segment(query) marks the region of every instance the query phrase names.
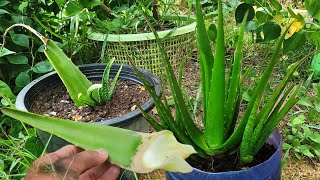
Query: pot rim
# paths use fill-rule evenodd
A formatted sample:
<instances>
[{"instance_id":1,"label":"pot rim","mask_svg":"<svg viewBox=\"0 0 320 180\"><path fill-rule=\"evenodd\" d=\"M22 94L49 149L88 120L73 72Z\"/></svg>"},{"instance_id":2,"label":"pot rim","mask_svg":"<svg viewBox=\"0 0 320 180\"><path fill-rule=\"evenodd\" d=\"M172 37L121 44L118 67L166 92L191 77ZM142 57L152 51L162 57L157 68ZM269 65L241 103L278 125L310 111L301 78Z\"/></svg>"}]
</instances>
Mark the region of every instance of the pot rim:
<instances>
[{"instance_id":1,"label":"pot rim","mask_svg":"<svg viewBox=\"0 0 320 180\"><path fill-rule=\"evenodd\" d=\"M152 40L156 39L153 33L151 32L147 33L131 34L105 34L103 33L93 32L89 34L88 35L88 39L94 40L97 41L105 41L106 37L108 42L124 42L143 41ZM193 23L180 27L176 29L172 29L161 31L157 31L159 38L163 38L167 36L172 37L184 34L195 31L196 26L196 22L193 22Z\"/></svg>"},{"instance_id":2,"label":"pot rim","mask_svg":"<svg viewBox=\"0 0 320 180\"><path fill-rule=\"evenodd\" d=\"M15 102L16 109L24 111L29 111L26 107L25 101L25 97L32 87L52 76L58 76L56 71L55 71L48 73L39 77L31 82L22 89L19 93L16 99L16 104ZM132 120L136 120L140 117L142 117L142 114L139 109L130 112L123 115L122 116L109 119L104 119L100 121L96 122L92 122L97 124L115 126L124 125L132 121ZM159 97L161 94L161 83L159 79L155 76L149 72L140 68L139 67L139 71L145 76L149 77L152 82L153 86L155 87L156 93ZM146 112L148 112L155 106L152 98L150 95L150 99L140 107ZM80 71L82 67L83 68L98 67L103 67L103 71L106 64L92 63L94 64L89 64L79 65ZM133 78L129 79L126 75L124 77L120 72L119 78L122 79L130 80L135 79L138 84L144 85L138 77L130 76ZM134 71L131 66L127 65L128 64L123 64L123 69L127 68L131 71ZM113 66L121 66L118 64L113 64ZM63 86L63 83L60 84Z\"/></svg>"}]
</instances>

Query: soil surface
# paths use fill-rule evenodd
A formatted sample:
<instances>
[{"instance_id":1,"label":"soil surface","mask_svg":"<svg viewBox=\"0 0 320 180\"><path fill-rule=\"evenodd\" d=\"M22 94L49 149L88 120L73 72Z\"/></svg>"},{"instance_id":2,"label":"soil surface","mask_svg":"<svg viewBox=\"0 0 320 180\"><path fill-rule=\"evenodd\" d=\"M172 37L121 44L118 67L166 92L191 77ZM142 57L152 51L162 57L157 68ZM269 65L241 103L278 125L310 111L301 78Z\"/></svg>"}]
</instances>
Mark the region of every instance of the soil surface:
<instances>
[{"instance_id":1,"label":"soil surface","mask_svg":"<svg viewBox=\"0 0 320 180\"><path fill-rule=\"evenodd\" d=\"M271 145L267 144L265 144L257 154L254 158L254 160L249 164L244 165L246 166L241 166L236 162L239 162L238 155L237 153L228 156L222 157L219 159L199 159L195 161L190 160L189 162L191 166L206 172L219 172L236 171L248 169L259 164L264 162L270 158L273 154L275 152L275 148Z\"/></svg>"},{"instance_id":2,"label":"soil surface","mask_svg":"<svg viewBox=\"0 0 320 180\"><path fill-rule=\"evenodd\" d=\"M31 111L37 113L60 118L86 122L95 122L108 119L115 118L135 110L142 105L149 100L150 96L143 86L135 82L123 80L119 79L114 93L111 101L107 102L104 106L88 107L90 106L79 107L81 108L76 107L66 90L64 86L57 88L42 94L38 96L33 105Z\"/></svg>"}]
</instances>

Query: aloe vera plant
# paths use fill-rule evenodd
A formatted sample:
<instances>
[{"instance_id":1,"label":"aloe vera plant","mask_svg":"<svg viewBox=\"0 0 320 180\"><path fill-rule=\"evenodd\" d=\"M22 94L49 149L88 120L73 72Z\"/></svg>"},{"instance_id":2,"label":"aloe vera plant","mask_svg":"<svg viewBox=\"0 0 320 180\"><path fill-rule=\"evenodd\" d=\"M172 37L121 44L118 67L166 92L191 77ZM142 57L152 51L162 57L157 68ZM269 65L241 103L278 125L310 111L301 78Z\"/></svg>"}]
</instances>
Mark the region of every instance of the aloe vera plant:
<instances>
[{"instance_id":1,"label":"aloe vera plant","mask_svg":"<svg viewBox=\"0 0 320 180\"><path fill-rule=\"evenodd\" d=\"M61 79L72 99L77 107L87 105L91 106L102 105L111 99L113 93L115 88L118 77L121 71L121 66L118 71L110 87L109 86L109 74L112 64L114 60L110 60L106 67L103 77L102 84L92 84L73 62L64 53L53 41L44 37L35 30L28 26L24 24L15 24L7 28L3 36L3 43L1 48L3 48L5 41L6 34L13 28L19 26L26 28L34 34L44 43L45 47L44 53L54 68Z\"/></svg>"},{"instance_id":2,"label":"aloe vera plant","mask_svg":"<svg viewBox=\"0 0 320 180\"><path fill-rule=\"evenodd\" d=\"M196 125L192 115L188 110L186 103L183 97L182 91L171 67L166 54L155 31L154 32L157 38L157 43L160 48L174 101L174 105L176 110L174 116L171 112L166 99L162 99L156 96L154 89L144 80L145 86L152 96L155 102L160 121L158 122L147 114L143 113L147 120L153 125L156 130L171 130L180 142L192 145L195 149L199 157L212 157L223 154L230 154L230 152L239 152L240 158L239 164L246 164L252 162L253 158L264 144L279 122L288 112L291 108L298 100L296 96L301 85L294 86L294 85L287 86L290 78L301 63L305 61L307 56L295 63L289 70L286 75L276 88L267 103L262 103L262 98L270 78L273 69L277 61L286 34L291 24L286 29L278 39L273 53L266 68L262 74L261 78L256 86L249 102L242 116L238 116L242 98L242 86L247 74L242 74L243 46L243 40L246 23L255 17L253 6L244 3L239 5L236 14L241 17L236 20L241 23L238 41L230 67L228 76L225 75L226 67L223 14L223 2L218 0L218 9L217 36L215 54L212 53L201 10L200 4L200 0L196 0L196 15L198 43L198 51L200 59L200 81L202 89L203 117L202 121L204 126L204 129L199 129ZM143 79L141 75L138 76Z\"/></svg>"}]
</instances>

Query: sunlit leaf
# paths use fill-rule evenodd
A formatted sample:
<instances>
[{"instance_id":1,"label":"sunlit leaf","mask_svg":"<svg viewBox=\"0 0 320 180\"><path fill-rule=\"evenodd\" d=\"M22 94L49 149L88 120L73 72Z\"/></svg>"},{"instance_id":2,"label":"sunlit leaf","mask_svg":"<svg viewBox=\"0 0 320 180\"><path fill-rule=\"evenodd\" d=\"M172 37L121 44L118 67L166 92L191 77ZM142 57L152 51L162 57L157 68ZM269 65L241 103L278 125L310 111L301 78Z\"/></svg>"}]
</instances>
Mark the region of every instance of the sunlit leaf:
<instances>
[{"instance_id":1,"label":"sunlit leaf","mask_svg":"<svg viewBox=\"0 0 320 180\"><path fill-rule=\"evenodd\" d=\"M4 95L6 97L13 99L16 97L12 92L9 86L4 82L0 80L0 93Z\"/></svg>"},{"instance_id":2,"label":"sunlit leaf","mask_svg":"<svg viewBox=\"0 0 320 180\"><path fill-rule=\"evenodd\" d=\"M306 116L300 115L298 116L292 120L292 125L294 126L299 125L304 123L306 118L304 117Z\"/></svg>"},{"instance_id":3,"label":"sunlit leaf","mask_svg":"<svg viewBox=\"0 0 320 180\"><path fill-rule=\"evenodd\" d=\"M310 134L309 138L313 141L319 144L320 144L320 134L318 133L314 133Z\"/></svg>"},{"instance_id":4,"label":"sunlit leaf","mask_svg":"<svg viewBox=\"0 0 320 180\"><path fill-rule=\"evenodd\" d=\"M4 47L1 51L0 49L0 57L1 57L12 54L16 53L16 52L9 50L5 48Z\"/></svg>"},{"instance_id":5,"label":"sunlit leaf","mask_svg":"<svg viewBox=\"0 0 320 180\"><path fill-rule=\"evenodd\" d=\"M42 61L38 63L31 69L36 73L45 73L49 72L53 70L53 67L49 61Z\"/></svg>"}]
</instances>

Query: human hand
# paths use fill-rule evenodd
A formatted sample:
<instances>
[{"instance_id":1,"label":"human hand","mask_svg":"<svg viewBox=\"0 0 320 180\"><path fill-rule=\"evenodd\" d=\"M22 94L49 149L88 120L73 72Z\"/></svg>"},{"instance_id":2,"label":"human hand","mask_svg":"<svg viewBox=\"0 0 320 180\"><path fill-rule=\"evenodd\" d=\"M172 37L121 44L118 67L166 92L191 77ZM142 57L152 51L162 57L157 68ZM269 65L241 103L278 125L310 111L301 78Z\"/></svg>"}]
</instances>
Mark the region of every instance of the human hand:
<instances>
[{"instance_id":1,"label":"human hand","mask_svg":"<svg viewBox=\"0 0 320 180\"><path fill-rule=\"evenodd\" d=\"M68 145L52 153L47 154L39 158L31 164L30 168L26 175L25 180L55 180L59 179L72 180L112 180L117 178L120 172L120 168L118 166L114 165L107 161L108 157L108 153L103 150L91 151L82 149L73 145Z\"/></svg>"}]
</instances>

